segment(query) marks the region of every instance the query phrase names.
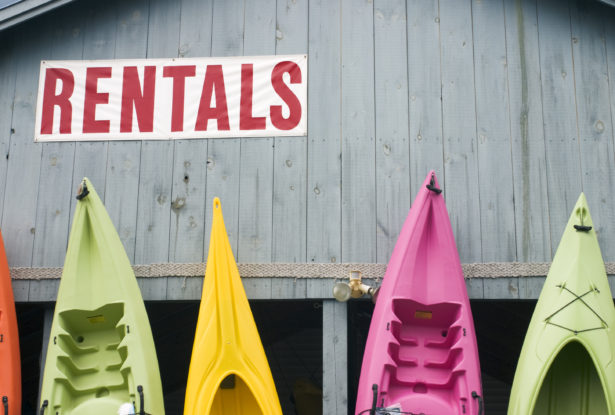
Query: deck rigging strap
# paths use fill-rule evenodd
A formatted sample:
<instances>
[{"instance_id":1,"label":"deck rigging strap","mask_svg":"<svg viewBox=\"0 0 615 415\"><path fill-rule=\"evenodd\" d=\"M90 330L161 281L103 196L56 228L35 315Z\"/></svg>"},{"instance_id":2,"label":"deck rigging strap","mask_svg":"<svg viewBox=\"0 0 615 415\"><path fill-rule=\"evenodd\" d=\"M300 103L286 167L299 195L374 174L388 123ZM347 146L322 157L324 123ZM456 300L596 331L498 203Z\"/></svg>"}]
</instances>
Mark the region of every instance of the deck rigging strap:
<instances>
[{"instance_id":1,"label":"deck rigging strap","mask_svg":"<svg viewBox=\"0 0 615 415\"><path fill-rule=\"evenodd\" d=\"M4 414L7 415L8 415L8 398L7 396L3 396L2 398L2 402L4 407Z\"/></svg>"},{"instance_id":2,"label":"deck rigging strap","mask_svg":"<svg viewBox=\"0 0 615 415\"><path fill-rule=\"evenodd\" d=\"M604 319L588 304L582 298L593 292L600 293L600 291L595 287L580 295L577 294L563 285L560 284L555 287L560 288L568 292L574 296L574 299L564 305L557 310L546 318L545 319L546 323L563 329L571 332L575 334L602 329L606 329L608 325ZM558 324L550 321L553 317L572 304L577 301L579 301L585 305L603 324L602 326L598 327L588 328L579 330L575 330Z\"/></svg>"}]
</instances>

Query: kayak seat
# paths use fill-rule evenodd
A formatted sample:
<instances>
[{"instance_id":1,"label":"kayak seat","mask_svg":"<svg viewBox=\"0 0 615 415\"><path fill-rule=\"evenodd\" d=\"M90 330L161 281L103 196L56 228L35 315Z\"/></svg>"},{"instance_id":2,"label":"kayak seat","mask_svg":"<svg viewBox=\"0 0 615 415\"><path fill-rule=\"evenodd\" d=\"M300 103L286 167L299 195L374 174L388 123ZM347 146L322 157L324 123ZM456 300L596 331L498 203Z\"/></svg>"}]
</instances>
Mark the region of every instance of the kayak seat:
<instances>
[{"instance_id":1,"label":"kayak seat","mask_svg":"<svg viewBox=\"0 0 615 415\"><path fill-rule=\"evenodd\" d=\"M411 386L421 383L428 388L432 385L443 386L450 383L451 373L463 358L463 352L461 348L455 347L462 335L462 329L458 324L461 311L461 304L455 303L447 303L425 304L409 299L393 299L393 311L398 320L391 322L391 333L393 337L388 348L389 354L395 364L394 372L390 382Z\"/></svg>"},{"instance_id":2,"label":"kayak seat","mask_svg":"<svg viewBox=\"0 0 615 415\"><path fill-rule=\"evenodd\" d=\"M121 352L119 346L126 333L120 321L124 313L124 303L111 303L94 310L81 310L77 309L67 310L58 313L59 333L55 338L57 345L62 351L56 362L57 369L62 376L57 379L58 384L63 385L61 394L65 397L62 401L75 403L92 398L99 398L115 391L123 395L128 393L128 381L126 373L121 373L120 369L127 357L127 351Z\"/></svg>"}]
</instances>

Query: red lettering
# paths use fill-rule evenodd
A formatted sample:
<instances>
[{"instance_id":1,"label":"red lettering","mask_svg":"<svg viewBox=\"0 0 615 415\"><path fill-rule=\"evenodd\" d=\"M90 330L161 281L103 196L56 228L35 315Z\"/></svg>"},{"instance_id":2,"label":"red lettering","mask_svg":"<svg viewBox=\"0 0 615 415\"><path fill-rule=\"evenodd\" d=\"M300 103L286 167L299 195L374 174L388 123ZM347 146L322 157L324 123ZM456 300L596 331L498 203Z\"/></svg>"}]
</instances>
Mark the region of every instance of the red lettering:
<instances>
[{"instance_id":1,"label":"red lettering","mask_svg":"<svg viewBox=\"0 0 615 415\"><path fill-rule=\"evenodd\" d=\"M196 70L196 65L191 65L189 66L168 66L163 68L163 76L173 78L172 118L172 123L171 130L174 132L179 131L183 131L184 115L185 89L185 83L186 77L191 77L195 76Z\"/></svg>"},{"instance_id":2,"label":"red lettering","mask_svg":"<svg viewBox=\"0 0 615 415\"><path fill-rule=\"evenodd\" d=\"M41 134L52 134L53 128L54 106L60 107L60 134L71 134L72 112L72 107L70 99L74 90L74 75L69 69L49 68L46 71L42 105L41 126ZM59 94L56 96L56 88L58 79L62 81L62 88Z\"/></svg>"},{"instance_id":3,"label":"red lettering","mask_svg":"<svg viewBox=\"0 0 615 415\"><path fill-rule=\"evenodd\" d=\"M155 78L156 66L145 66L144 71L143 91L141 88L138 72L136 66L124 67L123 78L123 85L121 111L120 132L124 133L128 132L132 132L133 114L133 105L137 116L137 120L140 132L153 132L154 105L155 101Z\"/></svg>"},{"instance_id":4,"label":"red lettering","mask_svg":"<svg viewBox=\"0 0 615 415\"><path fill-rule=\"evenodd\" d=\"M96 105L101 104L108 104L109 98L109 93L98 93L98 79L103 78L111 78L112 71L112 67L94 67L87 68L86 75L85 95L84 104L83 133L108 133L110 126L110 120L95 120Z\"/></svg>"},{"instance_id":5,"label":"red lettering","mask_svg":"<svg viewBox=\"0 0 615 415\"><path fill-rule=\"evenodd\" d=\"M217 130L230 130L224 80L223 76L222 65L208 65L205 76L202 93L195 126L195 131L203 131L207 130L208 119L217 119ZM212 93L215 88L215 93L216 107L211 107Z\"/></svg>"},{"instance_id":6,"label":"red lettering","mask_svg":"<svg viewBox=\"0 0 615 415\"><path fill-rule=\"evenodd\" d=\"M270 106L270 115L272 123L275 127L281 130L290 130L297 126L300 121L302 109L298 98L284 82L283 77L284 73L290 73L290 83L301 83L302 79L301 71L299 67L296 63L289 61L285 61L277 64L272 71L271 79L272 85L277 94L281 97L289 108L289 115L287 119L283 117L281 105Z\"/></svg>"},{"instance_id":7,"label":"red lettering","mask_svg":"<svg viewBox=\"0 0 615 415\"><path fill-rule=\"evenodd\" d=\"M266 121L265 117L252 117L253 91L253 64L242 64L241 83L240 114L240 130L264 130L266 127Z\"/></svg>"}]
</instances>

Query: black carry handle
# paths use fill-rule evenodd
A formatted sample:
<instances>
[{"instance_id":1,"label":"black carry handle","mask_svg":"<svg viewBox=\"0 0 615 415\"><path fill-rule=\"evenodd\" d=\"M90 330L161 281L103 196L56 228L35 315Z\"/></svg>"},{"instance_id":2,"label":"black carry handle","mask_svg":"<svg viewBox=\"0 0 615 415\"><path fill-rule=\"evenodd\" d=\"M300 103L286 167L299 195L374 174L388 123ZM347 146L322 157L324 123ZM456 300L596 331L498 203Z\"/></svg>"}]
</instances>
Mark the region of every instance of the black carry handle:
<instances>
[{"instance_id":1,"label":"black carry handle","mask_svg":"<svg viewBox=\"0 0 615 415\"><path fill-rule=\"evenodd\" d=\"M140 406L139 415L145 415L144 406L144 396L143 389L142 385L138 385L137 388L138 394L139 392L140 402Z\"/></svg>"},{"instance_id":2,"label":"black carry handle","mask_svg":"<svg viewBox=\"0 0 615 415\"><path fill-rule=\"evenodd\" d=\"M86 197L89 193L86 182L84 180L78 190L80 191L78 195L76 197L77 200L81 200Z\"/></svg>"},{"instance_id":3,"label":"black carry handle","mask_svg":"<svg viewBox=\"0 0 615 415\"><path fill-rule=\"evenodd\" d=\"M478 411L478 415L482 415L483 413L483 400L481 396L475 391L472 391L471 396L472 394L472 398L477 399L478 399L478 404L479 406Z\"/></svg>"},{"instance_id":4,"label":"black carry handle","mask_svg":"<svg viewBox=\"0 0 615 415\"><path fill-rule=\"evenodd\" d=\"M372 386L373 394L373 398L372 407L370 410L370 415L376 415L376 409L378 393L378 386L377 384L373 384Z\"/></svg>"},{"instance_id":5,"label":"black carry handle","mask_svg":"<svg viewBox=\"0 0 615 415\"><path fill-rule=\"evenodd\" d=\"M430 181L430 183L425 187L429 190L437 194L438 194L442 193L442 189L436 187L435 184L435 178L433 174Z\"/></svg>"},{"instance_id":6,"label":"black carry handle","mask_svg":"<svg viewBox=\"0 0 615 415\"><path fill-rule=\"evenodd\" d=\"M589 232L592 228L591 226L577 225L573 225L576 230L578 231L585 232Z\"/></svg>"},{"instance_id":7,"label":"black carry handle","mask_svg":"<svg viewBox=\"0 0 615 415\"><path fill-rule=\"evenodd\" d=\"M8 398L7 396L3 396L2 398L2 402L4 407L4 414L7 415L8 415Z\"/></svg>"},{"instance_id":8,"label":"black carry handle","mask_svg":"<svg viewBox=\"0 0 615 415\"><path fill-rule=\"evenodd\" d=\"M47 407L49 403L48 400L44 400L44 401L41 407L40 411L40 415L44 415L45 411L45 410Z\"/></svg>"}]
</instances>

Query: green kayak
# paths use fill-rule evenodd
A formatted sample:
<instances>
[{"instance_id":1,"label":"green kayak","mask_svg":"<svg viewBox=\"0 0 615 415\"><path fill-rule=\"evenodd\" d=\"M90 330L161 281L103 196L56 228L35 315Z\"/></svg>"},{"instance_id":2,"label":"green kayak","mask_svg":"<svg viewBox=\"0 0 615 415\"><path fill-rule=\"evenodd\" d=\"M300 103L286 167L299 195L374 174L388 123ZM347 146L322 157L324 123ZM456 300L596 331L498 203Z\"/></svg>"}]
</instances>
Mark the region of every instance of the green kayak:
<instances>
[{"instance_id":1,"label":"green kayak","mask_svg":"<svg viewBox=\"0 0 615 415\"><path fill-rule=\"evenodd\" d=\"M135 410L137 414L164 415L161 381L151 329L139 288L131 266L122 244L104 206L90 182L84 179L77 196L79 201L75 212L52 324L43 378L39 414L52 415L75 414L102 415L128 414Z\"/></svg>"},{"instance_id":2,"label":"green kayak","mask_svg":"<svg viewBox=\"0 0 615 415\"><path fill-rule=\"evenodd\" d=\"M540 295L527 332L518 363L511 393L508 415L604 415L615 414L615 364L613 357L615 346L615 310L599 246L585 197L581 193L567 225Z\"/></svg>"}]
</instances>

